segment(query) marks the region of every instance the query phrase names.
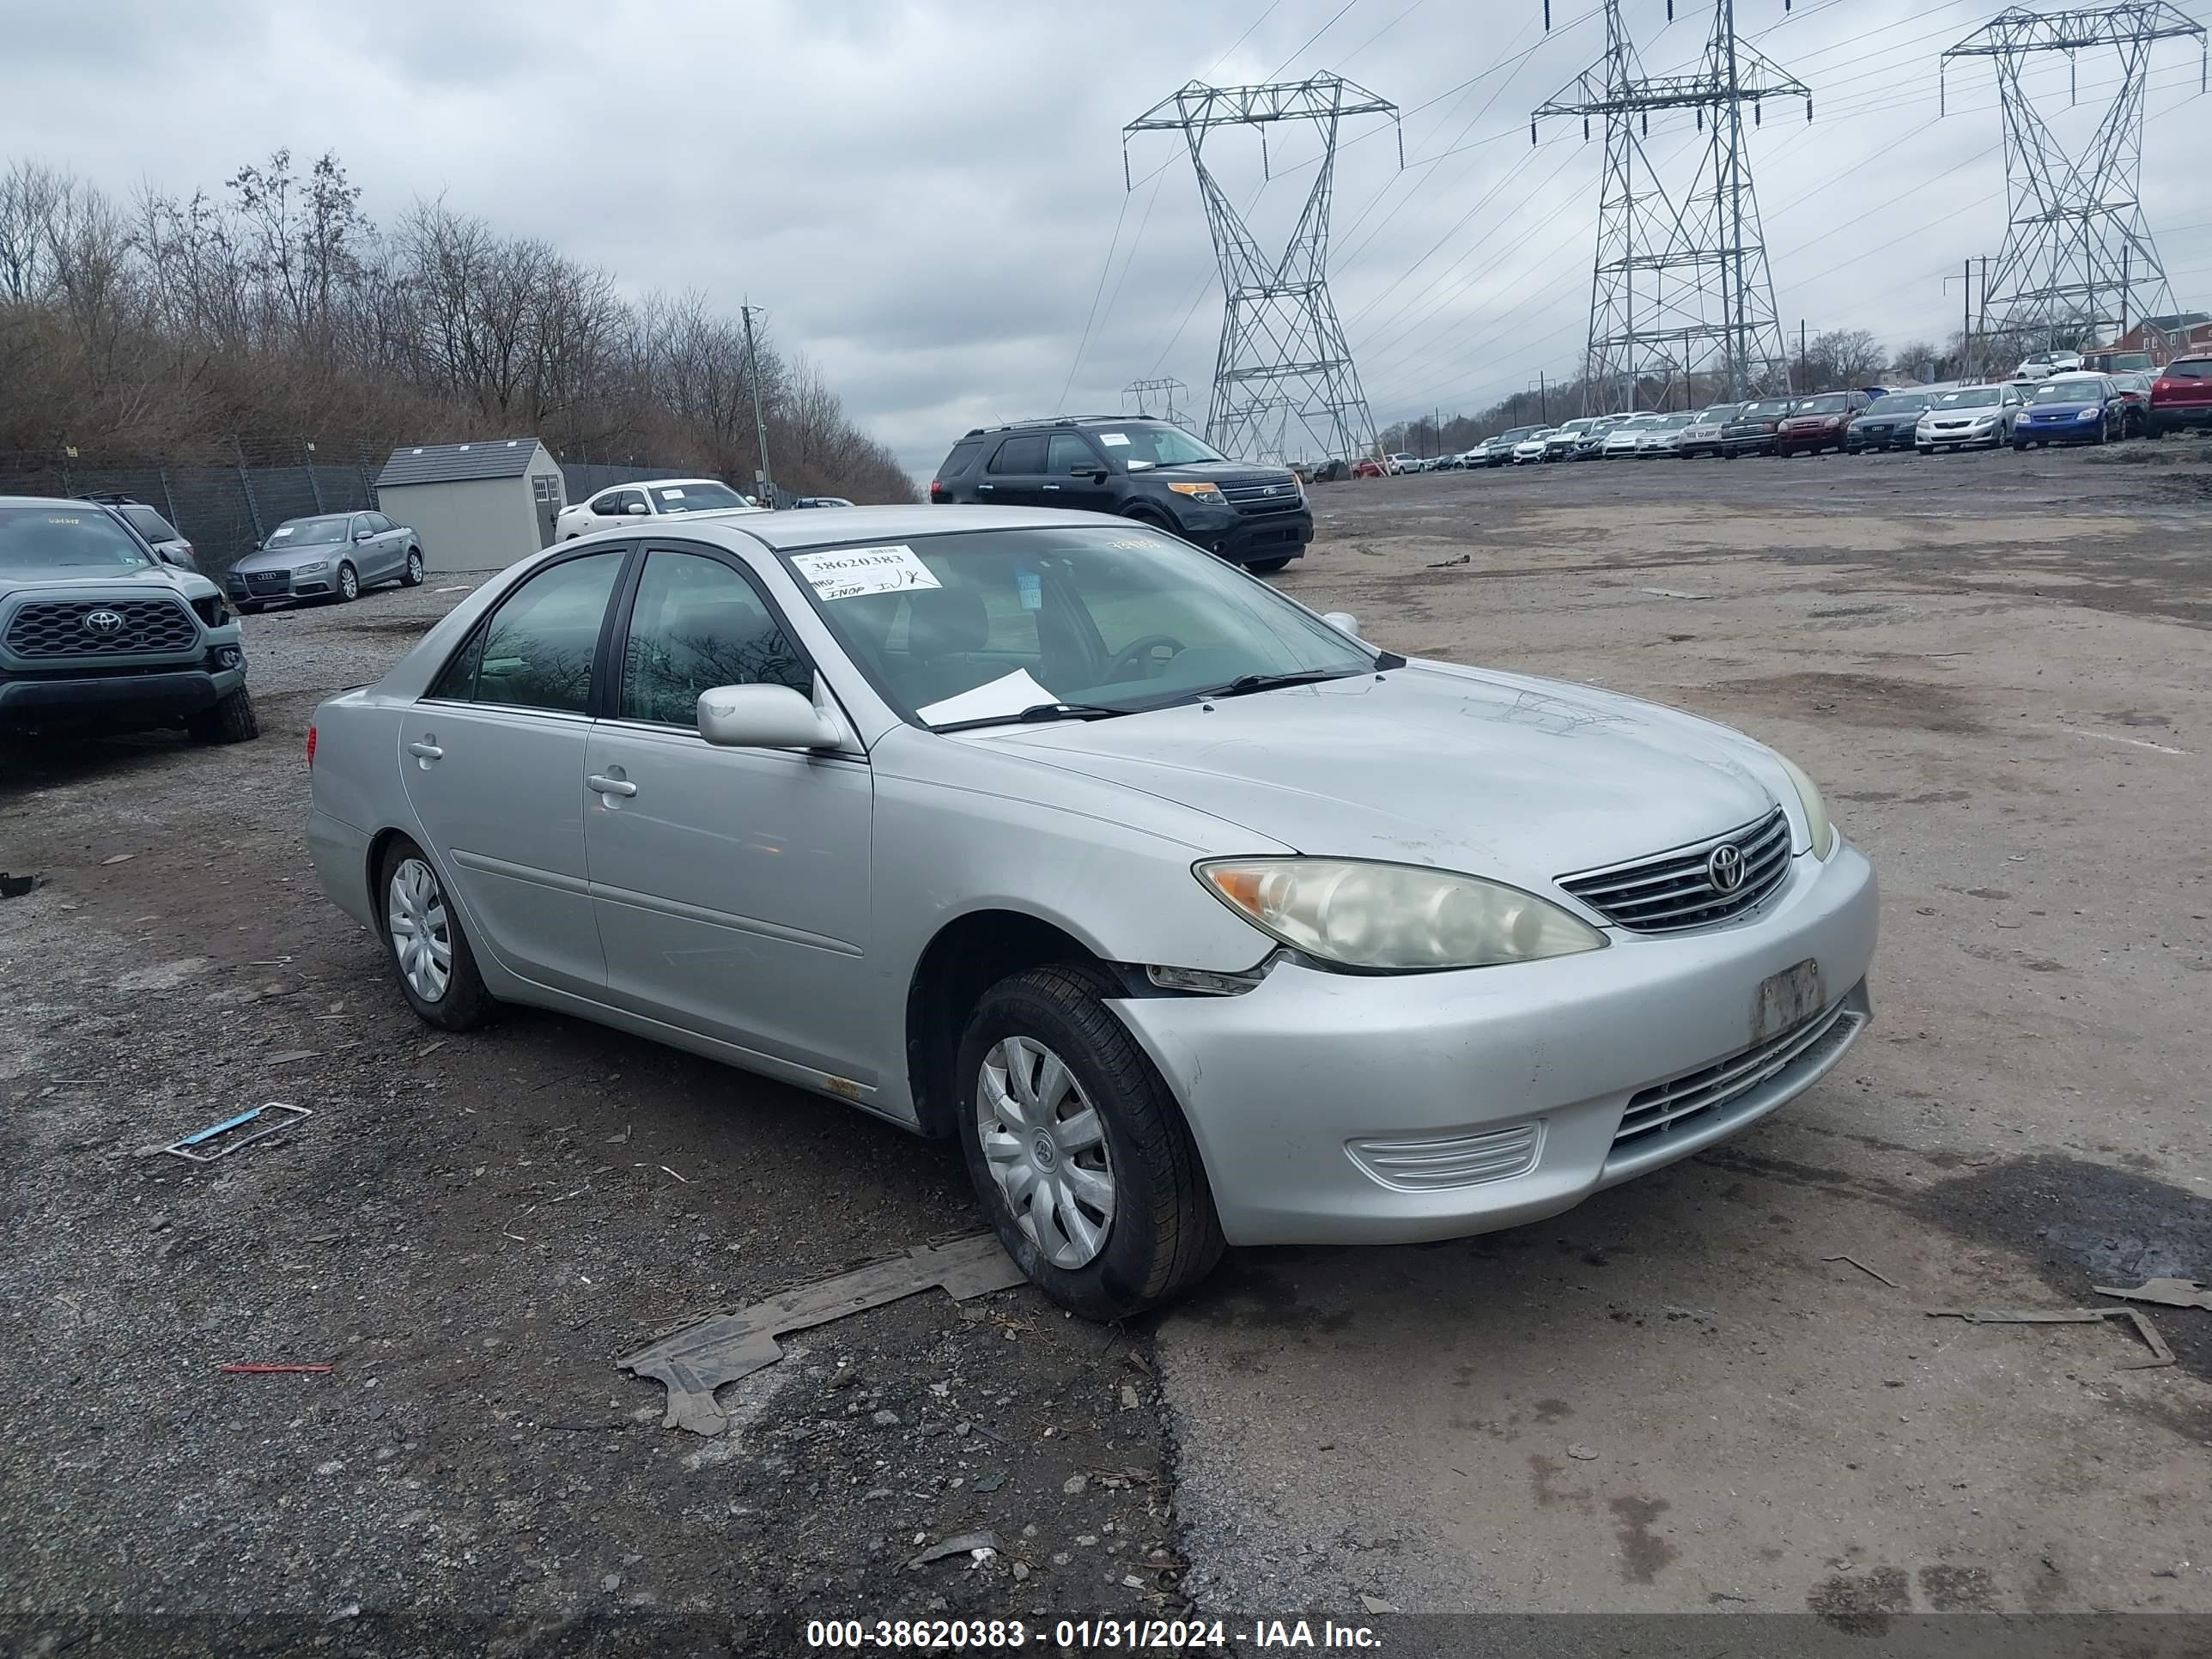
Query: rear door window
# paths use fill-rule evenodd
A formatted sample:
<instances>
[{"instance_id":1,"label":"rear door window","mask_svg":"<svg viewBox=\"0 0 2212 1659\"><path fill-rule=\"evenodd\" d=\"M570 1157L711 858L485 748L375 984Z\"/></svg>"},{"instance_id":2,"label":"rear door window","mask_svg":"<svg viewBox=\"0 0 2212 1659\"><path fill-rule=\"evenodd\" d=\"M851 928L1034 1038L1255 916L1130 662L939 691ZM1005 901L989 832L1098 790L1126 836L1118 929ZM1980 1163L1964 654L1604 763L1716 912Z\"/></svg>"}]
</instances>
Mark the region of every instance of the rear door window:
<instances>
[{"instance_id":1,"label":"rear door window","mask_svg":"<svg viewBox=\"0 0 2212 1659\"><path fill-rule=\"evenodd\" d=\"M1046 471L1047 439L1043 434L1011 437L1002 443L990 462L988 470L994 475L1037 475Z\"/></svg>"},{"instance_id":2,"label":"rear door window","mask_svg":"<svg viewBox=\"0 0 2212 1659\"><path fill-rule=\"evenodd\" d=\"M626 552L611 549L554 564L531 577L511 594L447 669L429 694L435 697L580 714L588 712L599 638Z\"/></svg>"}]
</instances>

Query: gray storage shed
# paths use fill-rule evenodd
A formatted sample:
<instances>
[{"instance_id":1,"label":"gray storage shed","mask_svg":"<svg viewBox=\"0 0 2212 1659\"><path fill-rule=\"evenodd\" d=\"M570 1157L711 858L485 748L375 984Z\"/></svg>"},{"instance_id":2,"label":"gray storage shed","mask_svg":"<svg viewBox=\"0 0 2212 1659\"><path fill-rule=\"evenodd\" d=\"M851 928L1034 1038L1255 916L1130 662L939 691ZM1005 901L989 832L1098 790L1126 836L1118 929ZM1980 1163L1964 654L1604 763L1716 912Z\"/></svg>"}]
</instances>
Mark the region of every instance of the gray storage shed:
<instances>
[{"instance_id":1,"label":"gray storage shed","mask_svg":"<svg viewBox=\"0 0 2212 1659\"><path fill-rule=\"evenodd\" d=\"M501 568L553 543L555 520L565 501L562 470L550 453L535 438L395 448L375 483L380 511L416 532L428 570L447 572Z\"/></svg>"}]
</instances>

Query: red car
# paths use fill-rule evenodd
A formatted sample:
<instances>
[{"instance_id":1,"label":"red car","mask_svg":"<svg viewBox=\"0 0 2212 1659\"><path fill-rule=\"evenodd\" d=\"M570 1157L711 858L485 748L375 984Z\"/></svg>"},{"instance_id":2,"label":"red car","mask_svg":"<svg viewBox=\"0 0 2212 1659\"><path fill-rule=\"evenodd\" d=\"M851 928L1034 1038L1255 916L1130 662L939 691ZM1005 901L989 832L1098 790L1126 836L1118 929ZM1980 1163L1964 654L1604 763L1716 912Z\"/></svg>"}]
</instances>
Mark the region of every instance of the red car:
<instances>
[{"instance_id":1,"label":"red car","mask_svg":"<svg viewBox=\"0 0 2212 1659\"><path fill-rule=\"evenodd\" d=\"M1363 459L1353 464L1352 476L1354 479L1385 477L1385 469L1382 463L1370 459Z\"/></svg>"},{"instance_id":2,"label":"red car","mask_svg":"<svg viewBox=\"0 0 2212 1659\"><path fill-rule=\"evenodd\" d=\"M2177 359L2162 368L2150 388L2148 431L2154 439L2186 426L2212 427L2212 356L2200 356Z\"/></svg>"},{"instance_id":3,"label":"red car","mask_svg":"<svg viewBox=\"0 0 2212 1659\"><path fill-rule=\"evenodd\" d=\"M1828 447L1841 450L1846 447L1846 433L1851 419L1875 401L1865 392L1853 391L1819 394L1799 402L1790 414L1779 423L1775 440L1775 453L1785 456L1801 453L1817 453Z\"/></svg>"}]
</instances>

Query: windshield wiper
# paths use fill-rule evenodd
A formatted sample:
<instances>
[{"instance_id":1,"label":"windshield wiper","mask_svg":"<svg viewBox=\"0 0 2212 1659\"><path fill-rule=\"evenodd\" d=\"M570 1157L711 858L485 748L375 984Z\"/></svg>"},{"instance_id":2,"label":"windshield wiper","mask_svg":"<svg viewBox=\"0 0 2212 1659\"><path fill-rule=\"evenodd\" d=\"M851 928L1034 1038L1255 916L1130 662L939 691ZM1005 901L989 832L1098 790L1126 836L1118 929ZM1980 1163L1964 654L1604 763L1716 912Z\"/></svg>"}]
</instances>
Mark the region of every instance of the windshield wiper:
<instances>
[{"instance_id":1,"label":"windshield wiper","mask_svg":"<svg viewBox=\"0 0 2212 1659\"><path fill-rule=\"evenodd\" d=\"M967 719L931 727L934 732L944 732L1012 723L1038 723L1062 720L1093 720L1115 717L1137 712L1132 708L1081 702L1055 702L1032 705L1016 713Z\"/></svg>"},{"instance_id":2,"label":"windshield wiper","mask_svg":"<svg viewBox=\"0 0 2212 1659\"><path fill-rule=\"evenodd\" d=\"M1338 670L1330 669L1246 674L1224 684L1188 693L1188 700L1235 696L1283 687L1350 678L1367 671L1360 669Z\"/></svg>"}]
</instances>

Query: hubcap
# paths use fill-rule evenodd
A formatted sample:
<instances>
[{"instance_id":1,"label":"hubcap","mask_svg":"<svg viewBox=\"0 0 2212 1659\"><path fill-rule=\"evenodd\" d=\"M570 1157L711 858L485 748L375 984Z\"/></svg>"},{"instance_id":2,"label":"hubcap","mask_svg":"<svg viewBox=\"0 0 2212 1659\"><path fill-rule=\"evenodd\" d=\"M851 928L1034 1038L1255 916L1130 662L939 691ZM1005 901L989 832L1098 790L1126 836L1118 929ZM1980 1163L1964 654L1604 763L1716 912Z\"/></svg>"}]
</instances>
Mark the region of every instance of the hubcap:
<instances>
[{"instance_id":1,"label":"hubcap","mask_svg":"<svg viewBox=\"0 0 2212 1659\"><path fill-rule=\"evenodd\" d=\"M388 894L388 936L400 971L408 986L426 1003L441 1000L450 981L452 956L449 919L435 873L422 860L410 858L403 860L393 872Z\"/></svg>"},{"instance_id":2,"label":"hubcap","mask_svg":"<svg viewBox=\"0 0 2212 1659\"><path fill-rule=\"evenodd\" d=\"M1100 1117L1063 1060L1034 1038L1009 1036L993 1046L981 1062L976 1105L979 1139L987 1164L1018 1227L1053 1266L1079 1268L1097 1257L1110 1234L1115 1187Z\"/></svg>"},{"instance_id":3,"label":"hubcap","mask_svg":"<svg viewBox=\"0 0 2212 1659\"><path fill-rule=\"evenodd\" d=\"M357 591L357 576L349 568L342 571L340 576L340 585L342 592L348 598L353 598Z\"/></svg>"},{"instance_id":4,"label":"hubcap","mask_svg":"<svg viewBox=\"0 0 2212 1659\"><path fill-rule=\"evenodd\" d=\"M419 581L423 573L422 562L419 556L410 554L407 562L407 573L410 581Z\"/></svg>"}]
</instances>

